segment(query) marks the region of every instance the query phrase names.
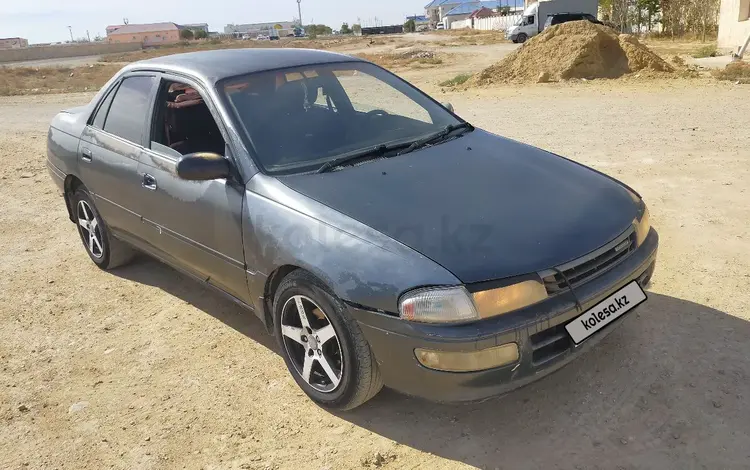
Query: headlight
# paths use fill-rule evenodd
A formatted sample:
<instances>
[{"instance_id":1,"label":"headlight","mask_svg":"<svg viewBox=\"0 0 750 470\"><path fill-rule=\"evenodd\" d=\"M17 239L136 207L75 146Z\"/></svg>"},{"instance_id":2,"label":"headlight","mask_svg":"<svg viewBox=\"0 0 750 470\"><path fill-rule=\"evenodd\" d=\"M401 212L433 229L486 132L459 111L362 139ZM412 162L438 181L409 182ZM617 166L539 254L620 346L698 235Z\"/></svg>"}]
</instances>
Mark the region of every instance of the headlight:
<instances>
[{"instance_id":1,"label":"headlight","mask_svg":"<svg viewBox=\"0 0 750 470\"><path fill-rule=\"evenodd\" d=\"M640 246L645 240L650 230L650 215L647 206L641 197L632 191L629 191L631 198L638 207L638 213L636 217L633 221L633 224L635 228L636 236L636 246Z\"/></svg>"},{"instance_id":2,"label":"headlight","mask_svg":"<svg viewBox=\"0 0 750 470\"><path fill-rule=\"evenodd\" d=\"M641 246L647 237L650 230L650 216L649 211L645 204L641 201L643 205L643 209L640 215L640 219L636 218L633 223L634 223L636 234L636 242L637 246Z\"/></svg>"},{"instance_id":3,"label":"headlight","mask_svg":"<svg viewBox=\"0 0 750 470\"><path fill-rule=\"evenodd\" d=\"M479 319L479 315L468 293L464 287L416 289L404 295L399 302L399 311L402 318L413 321L435 323L450 323L474 321Z\"/></svg>"},{"instance_id":4,"label":"headlight","mask_svg":"<svg viewBox=\"0 0 750 470\"><path fill-rule=\"evenodd\" d=\"M534 304L547 298L548 296L546 289L540 281L532 280L528 280L504 287L483 291L473 293L473 300L479 313L481 318L486 318L502 314Z\"/></svg>"},{"instance_id":5,"label":"headlight","mask_svg":"<svg viewBox=\"0 0 750 470\"><path fill-rule=\"evenodd\" d=\"M547 298L547 293L544 286L540 281L528 280L507 286L471 294L462 286L443 288L435 288L419 289L409 292L402 297L399 303L400 317L412 321L435 323L463 323L496 316L534 304Z\"/></svg>"}]
</instances>

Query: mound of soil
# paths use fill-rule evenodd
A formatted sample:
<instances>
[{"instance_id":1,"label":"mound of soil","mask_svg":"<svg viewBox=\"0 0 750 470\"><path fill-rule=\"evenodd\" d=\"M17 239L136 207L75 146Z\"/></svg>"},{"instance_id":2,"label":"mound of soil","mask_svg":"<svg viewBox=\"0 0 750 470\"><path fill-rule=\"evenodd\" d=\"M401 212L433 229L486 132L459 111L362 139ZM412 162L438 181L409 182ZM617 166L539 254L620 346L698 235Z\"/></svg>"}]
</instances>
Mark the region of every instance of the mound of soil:
<instances>
[{"instance_id":1,"label":"mound of soil","mask_svg":"<svg viewBox=\"0 0 750 470\"><path fill-rule=\"evenodd\" d=\"M659 72L674 72L673 68L631 35L619 35L611 28L586 21L577 21L565 23L547 28L544 32L534 37L500 62L484 70L475 76L472 81L474 85L485 85L495 83L524 83L540 81L555 81L578 78L617 78L629 73L646 69Z\"/></svg>"},{"instance_id":2,"label":"mound of soil","mask_svg":"<svg viewBox=\"0 0 750 470\"><path fill-rule=\"evenodd\" d=\"M712 72L713 76L721 80L732 80L746 84L750 83L750 62L734 62L729 64L723 69L717 69Z\"/></svg>"}]
</instances>

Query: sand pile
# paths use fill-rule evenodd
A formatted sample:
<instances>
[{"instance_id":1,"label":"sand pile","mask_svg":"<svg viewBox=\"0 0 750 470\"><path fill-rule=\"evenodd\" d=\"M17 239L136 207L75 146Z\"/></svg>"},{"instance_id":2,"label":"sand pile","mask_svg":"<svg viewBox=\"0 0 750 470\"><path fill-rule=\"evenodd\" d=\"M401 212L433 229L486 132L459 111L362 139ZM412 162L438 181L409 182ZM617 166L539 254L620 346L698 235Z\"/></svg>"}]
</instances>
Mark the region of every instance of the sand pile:
<instances>
[{"instance_id":1,"label":"sand pile","mask_svg":"<svg viewBox=\"0 0 750 470\"><path fill-rule=\"evenodd\" d=\"M619 35L611 28L586 21L575 21L550 27L515 51L500 62L482 71L471 80L474 85L483 85L506 82L523 83L542 81L553 81L577 78L617 78L625 74L646 69L659 72L674 72L673 68L631 35Z\"/></svg>"}]
</instances>

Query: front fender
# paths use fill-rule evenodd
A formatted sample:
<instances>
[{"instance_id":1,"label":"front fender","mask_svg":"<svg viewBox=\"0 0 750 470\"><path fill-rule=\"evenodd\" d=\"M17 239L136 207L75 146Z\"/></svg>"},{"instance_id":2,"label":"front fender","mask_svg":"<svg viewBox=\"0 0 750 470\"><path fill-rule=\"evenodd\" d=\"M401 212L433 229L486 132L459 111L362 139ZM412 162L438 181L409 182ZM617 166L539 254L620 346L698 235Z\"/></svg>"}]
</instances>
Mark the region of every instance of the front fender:
<instances>
[{"instance_id":1,"label":"front fender","mask_svg":"<svg viewBox=\"0 0 750 470\"><path fill-rule=\"evenodd\" d=\"M398 297L406 290L419 286L460 284L459 280L443 267L413 250L357 221L292 190L274 178L259 174L248 183L243 213L243 235L250 290L254 300L263 297L266 277L280 266L291 265L306 269L326 283L340 299L375 310L394 313L398 311Z\"/></svg>"}]
</instances>

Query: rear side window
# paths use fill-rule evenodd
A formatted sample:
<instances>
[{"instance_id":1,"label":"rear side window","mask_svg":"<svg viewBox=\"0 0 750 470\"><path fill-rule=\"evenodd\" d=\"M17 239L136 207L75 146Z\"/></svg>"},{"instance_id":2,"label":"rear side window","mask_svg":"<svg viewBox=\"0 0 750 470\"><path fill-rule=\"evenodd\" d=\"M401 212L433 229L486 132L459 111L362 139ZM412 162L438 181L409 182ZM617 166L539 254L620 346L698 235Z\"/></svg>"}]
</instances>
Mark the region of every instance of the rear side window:
<instances>
[{"instance_id":1,"label":"rear side window","mask_svg":"<svg viewBox=\"0 0 750 470\"><path fill-rule=\"evenodd\" d=\"M150 117L149 101L155 78L147 76L135 76L124 79L114 96L104 124L104 130L136 144L142 145L146 120Z\"/></svg>"},{"instance_id":2,"label":"rear side window","mask_svg":"<svg viewBox=\"0 0 750 470\"><path fill-rule=\"evenodd\" d=\"M93 126L100 129L103 129L104 123L110 106L113 98L117 89L116 85L108 94L104 99L101 104L97 111L92 123Z\"/></svg>"}]
</instances>

